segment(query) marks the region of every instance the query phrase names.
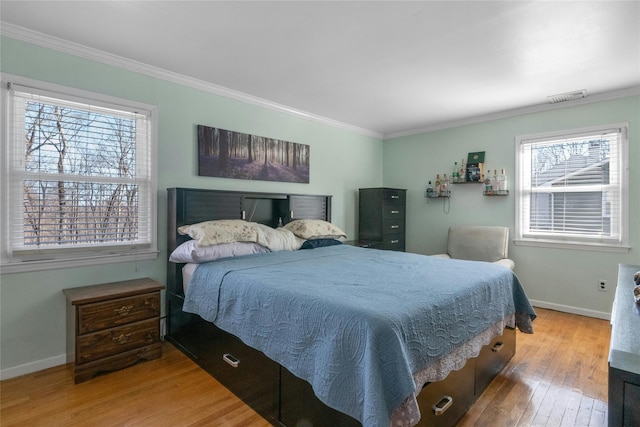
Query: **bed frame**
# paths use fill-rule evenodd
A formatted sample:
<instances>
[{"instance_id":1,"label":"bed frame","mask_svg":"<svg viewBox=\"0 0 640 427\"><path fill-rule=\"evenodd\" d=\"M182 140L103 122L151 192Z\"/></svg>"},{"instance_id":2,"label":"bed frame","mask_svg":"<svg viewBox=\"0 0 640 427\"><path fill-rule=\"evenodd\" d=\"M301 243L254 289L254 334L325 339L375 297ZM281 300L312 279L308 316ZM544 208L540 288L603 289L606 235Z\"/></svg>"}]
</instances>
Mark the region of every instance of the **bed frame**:
<instances>
[{"instance_id":1,"label":"bed frame","mask_svg":"<svg viewBox=\"0 0 640 427\"><path fill-rule=\"evenodd\" d=\"M262 416L275 426L328 426L355 427L361 425L358 421L325 405L316 398L310 385L297 377L261 352L246 345L236 337L195 315L183 312L184 294L182 286L182 264L167 262L167 339ZM222 219L244 219L269 225L275 227L280 219L284 224L295 219L314 219L331 220L331 196L226 191L202 189L170 188L168 192L168 255L189 237L177 234L178 227L207 220ZM482 349L478 357L469 359L462 370L451 372L445 380L426 384L418 397L421 414L420 426L454 426L515 353L515 330L506 327L503 334Z\"/></svg>"}]
</instances>

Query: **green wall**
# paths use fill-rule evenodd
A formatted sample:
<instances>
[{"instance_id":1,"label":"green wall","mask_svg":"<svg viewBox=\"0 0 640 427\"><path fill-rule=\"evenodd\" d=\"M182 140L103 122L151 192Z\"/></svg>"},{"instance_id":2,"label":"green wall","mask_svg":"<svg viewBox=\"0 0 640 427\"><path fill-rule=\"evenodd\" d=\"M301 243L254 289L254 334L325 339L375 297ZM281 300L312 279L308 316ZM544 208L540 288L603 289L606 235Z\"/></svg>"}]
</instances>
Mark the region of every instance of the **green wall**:
<instances>
[{"instance_id":1,"label":"green wall","mask_svg":"<svg viewBox=\"0 0 640 427\"><path fill-rule=\"evenodd\" d=\"M456 185L448 205L442 199L426 201L423 195L428 181L438 173L449 173L454 161L460 161L468 152L485 151L487 168L505 168L513 185L515 136L525 134L621 122L630 122L629 158L631 251L626 253L549 249L510 245L510 256L516 261L516 271L530 298L541 305L585 314L606 317L612 304L618 262L640 264L640 182L637 178L640 172L640 97L636 96L490 121L393 139L385 141L296 116L242 102L5 37L0 44L0 68L2 72L156 105L158 109L158 236L161 253L156 261L138 261L85 268L62 269L29 273L4 274L0 276L0 373L3 378L65 363L65 300L61 289L140 277L165 278L166 206L166 188L173 186L333 195L333 221L352 237L357 237L357 188L383 185L408 189L407 224L407 250L430 255L444 251L448 226L454 224L507 225L514 234L514 197L482 197L480 185ZM307 144L311 146L310 184L294 184L197 177L196 124L202 124ZM597 292L596 283L599 278L609 282L609 292Z\"/></svg>"},{"instance_id":2,"label":"green wall","mask_svg":"<svg viewBox=\"0 0 640 427\"><path fill-rule=\"evenodd\" d=\"M158 132L158 243L161 251L156 261L138 261L85 268L61 269L28 273L4 274L0 276L0 372L3 378L64 363L66 359L64 288L143 277L164 281L166 268L166 187L184 187L310 194L333 194L332 221L354 239L357 233L357 188L379 186L382 182L382 143L381 139L324 124L316 121L223 97L209 92L195 89L5 37L0 44L0 70L4 73L30 78L156 105L159 113ZM198 124L212 126L311 145L310 184L298 184L197 177L196 128Z\"/></svg>"},{"instance_id":3,"label":"green wall","mask_svg":"<svg viewBox=\"0 0 640 427\"><path fill-rule=\"evenodd\" d=\"M628 253L542 248L509 244L509 254L516 264L516 273L525 287L529 297L540 306L606 318L610 312L617 280L617 263L640 264L640 142L640 96L622 98L518 116L386 140L383 149L384 186L408 188L407 225L407 251L425 254L445 253L447 230L450 225L474 224L479 225L501 225L510 227L511 236L515 236L515 200L513 194L515 162L515 137L520 135L622 122L629 122L629 191L630 245L633 249ZM509 177L511 194L507 197L482 197L482 186L477 184L451 185L453 193L451 200L423 198L429 180L434 180L436 173L451 173L453 163L476 151L486 151L486 169L505 168ZM597 279L606 279L610 288L607 292L597 291Z\"/></svg>"}]
</instances>

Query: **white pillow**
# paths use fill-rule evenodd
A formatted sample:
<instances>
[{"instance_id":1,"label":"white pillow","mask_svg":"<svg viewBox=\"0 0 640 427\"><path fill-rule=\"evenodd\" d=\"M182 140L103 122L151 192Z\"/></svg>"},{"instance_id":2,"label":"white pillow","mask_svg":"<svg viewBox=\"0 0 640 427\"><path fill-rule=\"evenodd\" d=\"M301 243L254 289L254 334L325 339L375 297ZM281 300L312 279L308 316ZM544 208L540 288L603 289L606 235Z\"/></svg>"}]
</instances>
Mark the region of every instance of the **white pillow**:
<instances>
[{"instance_id":1,"label":"white pillow","mask_svg":"<svg viewBox=\"0 0 640 427\"><path fill-rule=\"evenodd\" d=\"M344 232L336 226L326 221L311 219L304 219L300 220L295 220L286 224L283 228L289 230L302 239L307 239L328 238L337 239L343 237L347 237L346 233Z\"/></svg>"},{"instance_id":2,"label":"white pillow","mask_svg":"<svg viewBox=\"0 0 640 427\"><path fill-rule=\"evenodd\" d=\"M202 247L198 246L196 240L189 240L176 248L170 256L169 261L177 263L201 263L211 261L218 259L244 255L269 252L268 248L252 242L237 242L227 243Z\"/></svg>"},{"instance_id":3,"label":"white pillow","mask_svg":"<svg viewBox=\"0 0 640 427\"><path fill-rule=\"evenodd\" d=\"M207 221L195 224L182 226L178 228L178 233L182 235L188 235L193 239L197 241L197 245L201 247L234 242L257 242L257 232L256 223L246 221L238 219L230 219L228 220L219 220Z\"/></svg>"},{"instance_id":4,"label":"white pillow","mask_svg":"<svg viewBox=\"0 0 640 427\"><path fill-rule=\"evenodd\" d=\"M290 231L284 228L280 228L274 229L266 225L260 224L256 224L258 231L258 239L256 242L274 252L277 251L291 251L300 249L305 240L297 237Z\"/></svg>"}]
</instances>

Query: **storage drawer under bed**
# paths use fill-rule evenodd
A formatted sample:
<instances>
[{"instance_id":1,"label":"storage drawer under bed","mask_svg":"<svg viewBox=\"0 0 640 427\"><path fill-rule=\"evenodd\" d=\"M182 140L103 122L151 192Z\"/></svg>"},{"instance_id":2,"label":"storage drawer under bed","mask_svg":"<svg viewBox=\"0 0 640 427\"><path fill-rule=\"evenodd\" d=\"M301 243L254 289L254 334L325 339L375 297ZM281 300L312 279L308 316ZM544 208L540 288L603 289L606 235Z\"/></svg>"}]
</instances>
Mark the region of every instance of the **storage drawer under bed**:
<instances>
[{"instance_id":1,"label":"storage drawer under bed","mask_svg":"<svg viewBox=\"0 0 640 427\"><path fill-rule=\"evenodd\" d=\"M515 329L505 328L503 334L493 339L490 344L483 347L476 359L476 377L475 386L476 400L481 394L506 365L515 353L515 344L516 342Z\"/></svg>"}]
</instances>

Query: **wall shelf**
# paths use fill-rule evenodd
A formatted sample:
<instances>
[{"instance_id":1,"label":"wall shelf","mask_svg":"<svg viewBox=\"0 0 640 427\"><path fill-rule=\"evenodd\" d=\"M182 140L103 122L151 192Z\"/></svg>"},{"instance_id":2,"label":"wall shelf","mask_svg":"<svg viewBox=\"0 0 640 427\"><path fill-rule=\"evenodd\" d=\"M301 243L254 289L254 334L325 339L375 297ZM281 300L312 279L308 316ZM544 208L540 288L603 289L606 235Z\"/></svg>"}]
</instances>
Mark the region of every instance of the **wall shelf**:
<instances>
[{"instance_id":1,"label":"wall shelf","mask_svg":"<svg viewBox=\"0 0 640 427\"><path fill-rule=\"evenodd\" d=\"M507 196L509 195L509 191L508 190L504 190L506 191L492 192L483 191L483 196L489 197L500 196Z\"/></svg>"}]
</instances>

